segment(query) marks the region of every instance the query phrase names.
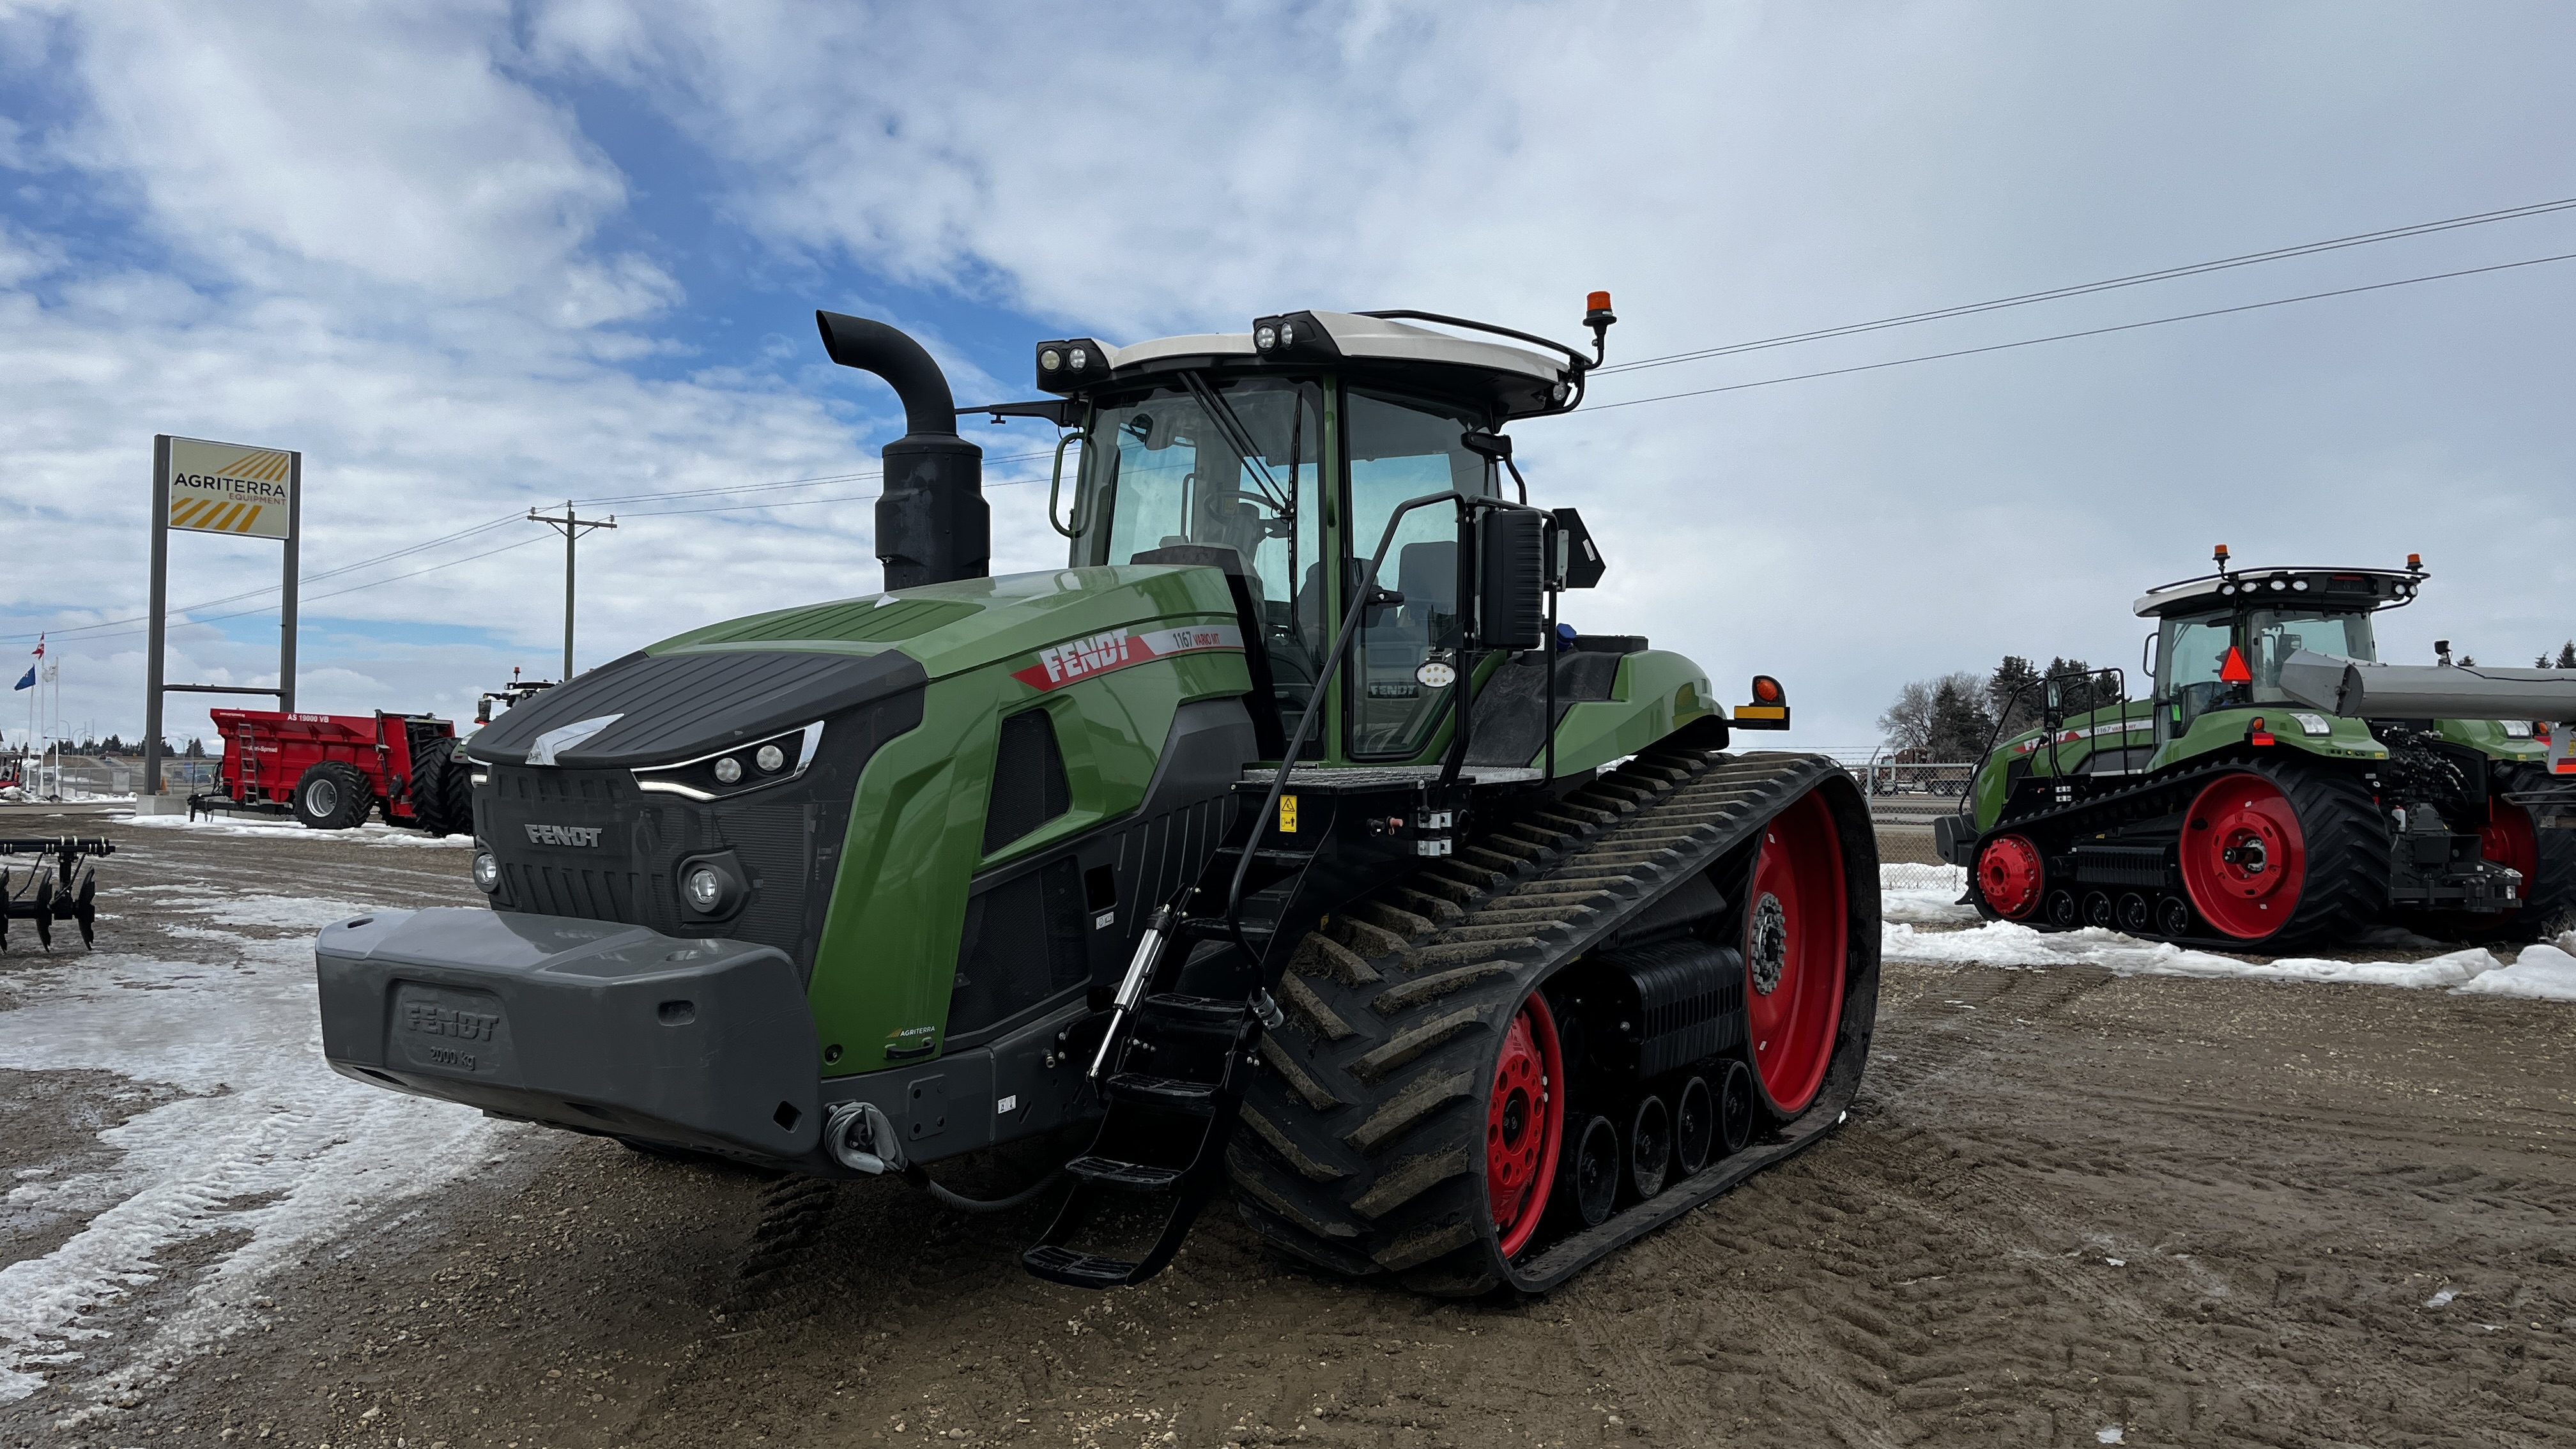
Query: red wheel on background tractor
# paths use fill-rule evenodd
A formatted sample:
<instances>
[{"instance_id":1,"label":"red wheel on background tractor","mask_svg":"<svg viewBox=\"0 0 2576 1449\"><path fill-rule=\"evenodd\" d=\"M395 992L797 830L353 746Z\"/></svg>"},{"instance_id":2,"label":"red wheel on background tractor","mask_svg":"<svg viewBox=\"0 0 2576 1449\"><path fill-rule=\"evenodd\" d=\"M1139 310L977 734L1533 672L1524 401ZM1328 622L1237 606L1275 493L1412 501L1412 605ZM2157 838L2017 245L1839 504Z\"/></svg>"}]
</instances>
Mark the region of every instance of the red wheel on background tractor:
<instances>
[{"instance_id":1,"label":"red wheel on background tractor","mask_svg":"<svg viewBox=\"0 0 2576 1449\"><path fill-rule=\"evenodd\" d=\"M1746 930L1747 1024L1754 1073L1767 1105L1777 1118L1788 1119L1807 1107L1822 1084L1840 1027L1848 931L1848 908L1840 842L1830 811L1820 796L1810 792L1781 813L1767 827L1756 858Z\"/></svg>"},{"instance_id":2,"label":"red wheel on background tractor","mask_svg":"<svg viewBox=\"0 0 2576 1449\"><path fill-rule=\"evenodd\" d=\"M1505 1033L1489 1094L1486 1157L1487 1195L1501 1253L1507 1260L1527 1245L1544 1215L1564 1139L1563 1068L1558 1034L1544 998L1534 992L1522 1003Z\"/></svg>"},{"instance_id":3,"label":"red wheel on background tractor","mask_svg":"<svg viewBox=\"0 0 2576 1449\"><path fill-rule=\"evenodd\" d=\"M1976 878L1981 894L2000 916L2015 920L2025 919L2036 910L2042 897L2044 872L2040 852L2030 840L2021 835L2006 835L1988 842L1977 855Z\"/></svg>"},{"instance_id":4,"label":"red wheel on background tractor","mask_svg":"<svg viewBox=\"0 0 2576 1449\"><path fill-rule=\"evenodd\" d=\"M2249 941L2270 937L2290 924L2308 875L2308 842L2296 809L2279 784L2267 776L2249 771L2226 774L2204 788L2190 806L2180 846L2181 874L2192 904L2206 921L2231 938Z\"/></svg>"}]
</instances>

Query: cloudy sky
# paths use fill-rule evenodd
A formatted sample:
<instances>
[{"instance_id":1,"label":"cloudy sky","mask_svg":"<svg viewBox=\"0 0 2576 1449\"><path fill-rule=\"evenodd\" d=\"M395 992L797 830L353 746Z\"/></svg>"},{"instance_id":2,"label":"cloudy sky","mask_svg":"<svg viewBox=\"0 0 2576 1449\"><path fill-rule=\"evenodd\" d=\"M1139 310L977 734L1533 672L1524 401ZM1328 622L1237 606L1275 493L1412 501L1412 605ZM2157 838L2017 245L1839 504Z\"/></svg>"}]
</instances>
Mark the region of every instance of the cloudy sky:
<instances>
[{"instance_id":1,"label":"cloudy sky","mask_svg":"<svg viewBox=\"0 0 2576 1449\"><path fill-rule=\"evenodd\" d=\"M823 360L809 318L816 305L889 319L926 340L968 400L1025 396L1032 338L1238 330L1265 311L1417 306L1575 338L1585 291L1615 292L1614 362L1713 348L2576 196L2576 11L2553 5L1406 4L832 5L542 3L166 5L0 2L0 663L13 681L39 629L66 659L61 715L74 730L139 728L150 440L159 431L305 451L303 708L470 711L475 691L559 662L561 542L515 514L571 499L622 524L582 546L582 663L727 615L875 589L869 475L901 417L890 393ZM2435 636L2513 663L2576 633L2575 262L2576 226L2573 210L2540 213L2107 292L1604 377L1584 413L1517 429L1533 488L1584 510L1614 569L1567 617L1691 652L1727 687L1758 668L1788 681L1808 746L1864 747L1898 683L2018 653L2135 662L2134 596L2230 544L2240 560L2392 563L2420 550L2437 576L2425 603L2383 620L2384 653L2421 659ZM275 595L276 546L179 535L173 566L172 680L274 682ZM1059 563L1037 488L993 486L997 571ZM1906 360L2477 268L2476 274L1937 360ZM976 429L994 486L1028 476L1048 438L1030 424ZM2 694L0 731L17 740L28 695ZM205 728L181 698L169 732Z\"/></svg>"}]
</instances>

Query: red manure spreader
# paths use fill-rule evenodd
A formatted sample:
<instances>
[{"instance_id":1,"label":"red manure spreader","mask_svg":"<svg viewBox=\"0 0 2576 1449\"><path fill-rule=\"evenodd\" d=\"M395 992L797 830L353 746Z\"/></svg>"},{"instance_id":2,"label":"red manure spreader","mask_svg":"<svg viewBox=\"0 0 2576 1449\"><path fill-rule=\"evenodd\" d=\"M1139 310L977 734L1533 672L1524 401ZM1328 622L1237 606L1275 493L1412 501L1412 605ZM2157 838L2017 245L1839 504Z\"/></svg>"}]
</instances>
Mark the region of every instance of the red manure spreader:
<instances>
[{"instance_id":1,"label":"red manure spreader","mask_svg":"<svg viewBox=\"0 0 2576 1449\"><path fill-rule=\"evenodd\" d=\"M458 745L451 722L434 716L378 713L368 716L218 709L209 713L225 745L215 793L191 797L191 810L251 810L293 814L311 829L346 829L361 825L378 809L389 824L415 827L436 836L471 831L470 784L466 769L454 759Z\"/></svg>"}]
</instances>

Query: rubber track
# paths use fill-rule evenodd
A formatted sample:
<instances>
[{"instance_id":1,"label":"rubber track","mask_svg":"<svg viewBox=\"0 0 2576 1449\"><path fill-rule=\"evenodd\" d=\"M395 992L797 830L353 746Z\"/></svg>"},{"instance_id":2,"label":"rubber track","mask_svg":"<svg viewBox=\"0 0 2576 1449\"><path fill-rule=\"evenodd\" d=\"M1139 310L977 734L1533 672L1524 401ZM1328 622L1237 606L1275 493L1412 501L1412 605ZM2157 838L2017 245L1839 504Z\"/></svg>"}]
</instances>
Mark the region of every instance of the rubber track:
<instances>
[{"instance_id":1,"label":"rubber track","mask_svg":"<svg viewBox=\"0 0 2576 1449\"><path fill-rule=\"evenodd\" d=\"M1345 909L1299 944L1281 984L1288 1022L1261 1039L1262 1061L1227 1153L1239 1209L1255 1231L1300 1257L1343 1274L1395 1273L1409 1288L1447 1296L1482 1293L1507 1280L1526 1291L1548 1287L1621 1243L1810 1141L1838 1119L1849 1089L1819 1102L1768 1147L1748 1151L1508 1268L1495 1261L1483 1194L1485 1089L1509 1017L1532 987L1730 850L1749 842L1765 822L1839 768L1821 757L1652 750L1566 797L1478 829L1464 849Z\"/></svg>"},{"instance_id":2,"label":"rubber track","mask_svg":"<svg viewBox=\"0 0 2576 1449\"><path fill-rule=\"evenodd\" d=\"M2270 936L2238 945L2271 948L2324 944L2348 939L2376 922L2388 907L2393 844L2386 815L2362 783L2344 771L2268 761L2246 769L2271 779L2289 797L2305 838L2306 876L2289 924Z\"/></svg>"}]
</instances>

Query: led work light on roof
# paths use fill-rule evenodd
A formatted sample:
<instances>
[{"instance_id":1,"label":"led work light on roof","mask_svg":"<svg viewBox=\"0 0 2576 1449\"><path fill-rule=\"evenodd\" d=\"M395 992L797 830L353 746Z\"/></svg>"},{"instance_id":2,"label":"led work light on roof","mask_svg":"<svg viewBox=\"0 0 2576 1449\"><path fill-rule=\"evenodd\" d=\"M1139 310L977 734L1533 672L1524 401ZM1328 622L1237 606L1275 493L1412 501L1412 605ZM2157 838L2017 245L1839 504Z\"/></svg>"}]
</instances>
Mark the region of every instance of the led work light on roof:
<instances>
[{"instance_id":1,"label":"led work light on roof","mask_svg":"<svg viewBox=\"0 0 2576 1449\"><path fill-rule=\"evenodd\" d=\"M2269 581L2269 587L2275 591L2281 591L2286 590L2287 586L2286 582L2278 577Z\"/></svg>"},{"instance_id":2,"label":"led work light on roof","mask_svg":"<svg viewBox=\"0 0 2576 1449\"><path fill-rule=\"evenodd\" d=\"M1062 366L1063 356L1057 350L1051 348L1040 351L1039 360L1042 369L1050 372L1058 370Z\"/></svg>"},{"instance_id":3,"label":"led work light on roof","mask_svg":"<svg viewBox=\"0 0 2576 1449\"><path fill-rule=\"evenodd\" d=\"M1262 326L1256 331L1255 340L1257 349L1265 352L1273 350L1279 343L1279 329L1271 326Z\"/></svg>"},{"instance_id":4,"label":"led work light on roof","mask_svg":"<svg viewBox=\"0 0 2576 1449\"><path fill-rule=\"evenodd\" d=\"M2292 580L2290 587L2294 591L2306 592L2310 586L2308 580L2301 578Z\"/></svg>"},{"instance_id":5,"label":"led work light on roof","mask_svg":"<svg viewBox=\"0 0 2576 1449\"><path fill-rule=\"evenodd\" d=\"M1071 350L1069 361L1071 369L1075 371L1080 371L1086 368L1088 360L1088 349L1081 347L1076 347Z\"/></svg>"}]
</instances>

